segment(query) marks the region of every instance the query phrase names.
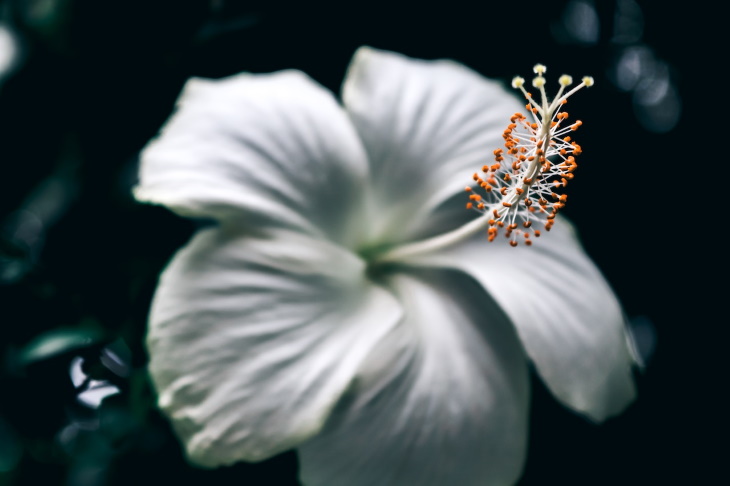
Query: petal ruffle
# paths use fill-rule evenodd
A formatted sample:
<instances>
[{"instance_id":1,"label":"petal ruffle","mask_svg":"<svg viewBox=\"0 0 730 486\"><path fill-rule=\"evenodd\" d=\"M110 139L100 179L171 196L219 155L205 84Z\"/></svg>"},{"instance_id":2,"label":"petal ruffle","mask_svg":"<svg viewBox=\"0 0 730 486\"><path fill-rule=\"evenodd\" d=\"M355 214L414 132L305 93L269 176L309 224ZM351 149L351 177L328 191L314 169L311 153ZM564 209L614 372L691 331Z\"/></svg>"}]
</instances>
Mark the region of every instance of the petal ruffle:
<instances>
[{"instance_id":1,"label":"petal ruffle","mask_svg":"<svg viewBox=\"0 0 730 486\"><path fill-rule=\"evenodd\" d=\"M164 205L184 216L211 218L224 222L285 225L350 244L358 227L360 196L368 170L365 152L352 124L331 93L300 72L283 71L266 75L241 74L218 80L192 79L186 84L175 112L159 134L142 152L139 183L134 192L138 200Z\"/></svg>"},{"instance_id":2,"label":"petal ruffle","mask_svg":"<svg viewBox=\"0 0 730 486\"><path fill-rule=\"evenodd\" d=\"M473 215L464 211L463 189L471 180L471 175L486 163L494 149L503 146L502 134L512 114L525 107L499 83L485 78L461 65L450 61L428 61L412 59L398 54L365 47L357 51L349 68L343 87L343 102L362 139L368 154L374 186L377 221L371 237L379 243L398 243L440 233L458 226Z\"/></svg>"},{"instance_id":3,"label":"petal ruffle","mask_svg":"<svg viewBox=\"0 0 730 486\"><path fill-rule=\"evenodd\" d=\"M599 422L622 411L635 397L632 369L634 362L627 337L624 316L618 300L599 270L582 249L569 222L558 218L553 229L530 246L510 247L503 238L489 244L483 234L447 249L410 259L408 263L434 267L459 269L474 277L502 307L514 324L529 356L536 366L538 373L559 400Z\"/></svg>"},{"instance_id":4,"label":"petal ruffle","mask_svg":"<svg viewBox=\"0 0 730 486\"><path fill-rule=\"evenodd\" d=\"M401 307L390 293L366 281L363 262L352 254L330 244L303 236L272 230L269 237L240 236L216 227L198 233L174 258L161 277L151 310L147 342L150 358L149 370L159 397L159 405L170 418L192 461L210 467L242 460L257 461L293 447L318 432L355 375L364 359L401 318Z\"/></svg>"},{"instance_id":5,"label":"petal ruffle","mask_svg":"<svg viewBox=\"0 0 730 486\"><path fill-rule=\"evenodd\" d=\"M525 455L529 394L527 361L513 327L502 311L469 276L450 271L431 271L409 275L401 272L389 280L407 313L402 321L365 360L352 389L338 406L322 432L298 448L302 482L308 486L346 485L351 486L455 485L466 486L512 485L520 475Z\"/></svg>"}]
</instances>

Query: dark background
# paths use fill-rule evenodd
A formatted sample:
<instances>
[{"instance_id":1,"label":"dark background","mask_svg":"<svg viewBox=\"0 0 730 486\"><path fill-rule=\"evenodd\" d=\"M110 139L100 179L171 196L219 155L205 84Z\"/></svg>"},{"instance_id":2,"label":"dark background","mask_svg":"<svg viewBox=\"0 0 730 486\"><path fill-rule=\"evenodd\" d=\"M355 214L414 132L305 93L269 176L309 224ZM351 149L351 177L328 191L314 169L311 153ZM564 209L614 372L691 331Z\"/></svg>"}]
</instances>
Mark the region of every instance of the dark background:
<instances>
[{"instance_id":1,"label":"dark background","mask_svg":"<svg viewBox=\"0 0 730 486\"><path fill-rule=\"evenodd\" d=\"M708 149L724 141L696 100L714 88L697 84L699 57L708 48L703 18L713 13L671 6L664 2L575 0L460 4L445 1L438 7L342 3L335 9L282 1L182 0L0 0L0 413L0 485L102 486L163 484L260 485L296 484L296 455L288 453L265 462L206 471L187 465L166 421L157 413L145 373L146 354L142 346L147 310L159 271L193 231L192 224L159 208L136 205L130 197L138 151L164 122L185 79L191 76L219 77L243 71L264 72L287 68L299 68L337 93L353 50L364 44L422 58L452 58L487 76L509 81L516 73L529 78L533 64L543 62L552 74L594 75L597 85L571 100L571 114L584 120L579 139L585 151L564 213L576 223L586 248L620 296L647 364L637 375L638 400L623 414L601 425L591 424L556 403L538 380L534 380L529 456L520 486L554 484L717 484L723 450L711 439L723 436L715 375L720 358L711 350L728 318L716 318L709 303L720 302L721 287L705 283L721 264L722 224L702 224L703 214L716 214L721 222L723 208L710 204L704 194L717 157ZM89 400L89 387L119 391L98 405Z\"/></svg>"}]
</instances>

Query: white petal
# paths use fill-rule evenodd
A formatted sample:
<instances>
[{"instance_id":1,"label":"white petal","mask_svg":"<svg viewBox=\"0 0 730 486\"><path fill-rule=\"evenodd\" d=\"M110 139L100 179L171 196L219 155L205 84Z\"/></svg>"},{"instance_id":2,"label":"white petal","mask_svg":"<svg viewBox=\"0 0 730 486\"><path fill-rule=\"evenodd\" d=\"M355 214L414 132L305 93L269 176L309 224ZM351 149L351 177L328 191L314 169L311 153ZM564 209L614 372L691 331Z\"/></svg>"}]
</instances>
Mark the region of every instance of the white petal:
<instances>
[{"instance_id":1,"label":"white petal","mask_svg":"<svg viewBox=\"0 0 730 486\"><path fill-rule=\"evenodd\" d=\"M487 79L457 63L445 60L435 61L416 60L397 54L365 47L358 50L349 68L343 88L343 101L366 147L375 187L378 219L374 240L390 242L398 234L397 242L439 233L473 215L463 211L463 189L471 180L471 175L485 164L494 150L504 145L502 134L509 122L510 116L524 107L512 93L505 90L500 83ZM456 194L462 197L442 207L442 204Z\"/></svg>"},{"instance_id":2,"label":"white petal","mask_svg":"<svg viewBox=\"0 0 730 486\"><path fill-rule=\"evenodd\" d=\"M511 318L530 357L535 364L539 374L555 395L567 405L599 421L622 411L636 397L632 373L633 360L628 344L625 319L617 298L598 269L580 246L569 223L559 217L552 230L536 240L532 246L511 247L504 238L488 243L483 234L462 244L409 261L429 266L457 268L468 273L481 283Z\"/></svg>"},{"instance_id":3,"label":"white petal","mask_svg":"<svg viewBox=\"0 0 730 486\"><path fill-rule=\"evenodd\" d=\"M159 136L150 142L141 155L140 180L134 195L140 200L164 205L184 216L203 217L238 224L245 218L303 229L314 234L323 233L340 242L357 220L356 206L368 171L364 150L351 122L332 94L298 71L284 71L267 75L242 74L219 80L192 79L187 83L179 100L177 110L163 128Z\"/></svg>"},{"instance_id":4,"label":"white petal","mask_svg":"<svg viewBox=\"0 0 730 486\"><path fill-rule=\"evenodd\" d=\"M200 233L178 253L163 274L152 305L147 342L150 356L150 370L162 410L169 416L192 461L209 467L241 460L257 461L295 446L319 431L332 409L347 388L365 356L400 319L401 309L392 294L366 281L363 262L355 256L329 244L280 231L271 232L272 237L239 236L214 227Z\"/></svg>"},{"instance_id":5,"label":"white petal","mask_svg":"<svg viewBox=\"0 0 730 486\"><path fill-rule=\"evenodd\" d=\"M386 337L367 359L351 391L337 408L322 433L298 448L302 483L308 486L373 486L512 485L520 475L525 455L529 394L527 360L512 326L501 310L471 278L460 273L437 271L416 275L397 275L391 282L406 311L404 321Z\"/></svg>"}]
</instances>

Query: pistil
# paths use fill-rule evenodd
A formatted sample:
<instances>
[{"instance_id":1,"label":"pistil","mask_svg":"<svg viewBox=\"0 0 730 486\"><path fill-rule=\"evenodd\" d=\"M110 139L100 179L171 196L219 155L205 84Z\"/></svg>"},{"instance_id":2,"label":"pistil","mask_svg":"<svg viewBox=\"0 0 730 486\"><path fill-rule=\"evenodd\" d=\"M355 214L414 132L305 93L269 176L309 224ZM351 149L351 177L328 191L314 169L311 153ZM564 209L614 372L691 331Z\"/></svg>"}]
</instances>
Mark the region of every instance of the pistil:
<instances>
[{"instance_id":1,"label":"pistil","mask_svg":"<svg viewBox=\"0 0 730 486\"><path fill-rule=\"evenodd\" d=\"M481 216L450 232L424 240L396 247L379 255L376 260L381 263L398 261L452 246L486 230L488 241L493 242L502 229L511 246L518 246L520 240L527 246L532 245L531 237L541 237L540 226L549 231L553 225L555 216L565 205L568 196L555 191L568 185L577 166L574 158L583 151L570 135L581 126L581 120L567 126L568 113L561 111L570 96L582 88L593 86L593 79L585 76L580 83L564 95L565 90L573 81L567 74L559 78L560 87L554 99L549 101L545 91L545 66L538 64L533 68L536 75L531 84L540 91L540 104L524 89L524 78L515 77L511 85L522 92L528 102L526 107L532 119L531 123L523 113L515 113L503 134L504 148L494 150L495 163L482 166L483 175L476 173L471 176L477 187L466 187L469 199L465 207L480 212Z\"/></svg>"}]
</instances>

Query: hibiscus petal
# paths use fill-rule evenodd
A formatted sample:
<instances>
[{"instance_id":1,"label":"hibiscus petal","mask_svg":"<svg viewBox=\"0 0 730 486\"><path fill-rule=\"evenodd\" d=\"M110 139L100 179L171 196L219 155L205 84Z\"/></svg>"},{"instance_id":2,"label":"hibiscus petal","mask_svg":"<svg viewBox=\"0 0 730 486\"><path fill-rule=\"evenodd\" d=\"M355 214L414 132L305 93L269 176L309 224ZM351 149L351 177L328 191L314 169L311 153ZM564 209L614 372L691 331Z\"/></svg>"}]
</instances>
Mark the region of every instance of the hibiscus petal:
<instances>
[{"instance_id":1,"label":"hibiscus petal","mask_svg":"<svg viewBox=\"0 0 730 486\"><path fill-rule=\"evenodd\" d=\"M436 234L459 225L467 218L475 215L463 212L464 201L463 190L474 172L484 164L493 150L504 145L502 134L512 114L525 107L497 81L489 80L455 62L414 60L398 54L365 47L358 50L349 68L343 87L343 102L365 145L369 158L374 185L376 210L379 216L373 238L380 242L399 242ZM462 197L447 204L442 204L457 193Z\"/></svg>"},{"instance_id":2,"label":"hibiscus petal","mask_svg":"<svg viewBox=\"0 0 730 486\"><path fill-rule=\"evenodd\" d=\"M490 243L481 235L447 249L410 259L407 263L438 267L457 268L471 275L484 286L512 320L527 351L539 374L557 398L569 406L599 421L622 411L636 396L631 368L634 364L627 337L625 319L618 300L599 270L580 246L571 224L558 217L554 228L530 246L510 247L503 238Z\"/></svg>"},{"instance_id":3,"label":"hibiscus petal","mask_svg":"<svg viewBox=\"0 0 730 486\"><path fill-rule=\"evenodd\" d=\"M243 236L212 227L199 233L174 258L161 277L151 310L147 343L150 356L149 370L159 396L159 405L170 418L192 461L205 466L228 464L241 460L257 461L294 447L319 431L366 356L401 318L400 305L390 293L366 281L363 260L331 244L275 229L262 236Z\"/></svg>"},{"instance_id":4,"label":"hibiscus petal","mask_svg":"<svg viewBox=\"0 0 730 486\"><path fill-rule=\"evenodd\" d=\"M338 241L355 238L351 233L357 227L359 195L368 171L365 152L352 124L331 93L300 72L285 71L266 75L241 74L218 80L191 79L185 86L175 112L157 137L150 142L141 155L140 180L134 192L138 200L164 205L184 216L212 218L224 223L231 221L238 225L244 219L293 227L315 234L324 234Z\"/></svg>"},{"instance_id":5,"label":"hibiscus petal","mask_svg":"<svg viewBox=\"0 0 730 486\"><path fill-rule=\"evenodd\" d=\"M338 406L322 433L299 447L301 479L308 486L340 485L357 486L383 485L458 486L512 485L520 475L525 455L529 394L527 360L512 326L502 311L470 277L451 271L433 271L398 275L389 280L406 313L403 322L391 331L366 360L351 391Z\"/></svg>"}]
</instances>

